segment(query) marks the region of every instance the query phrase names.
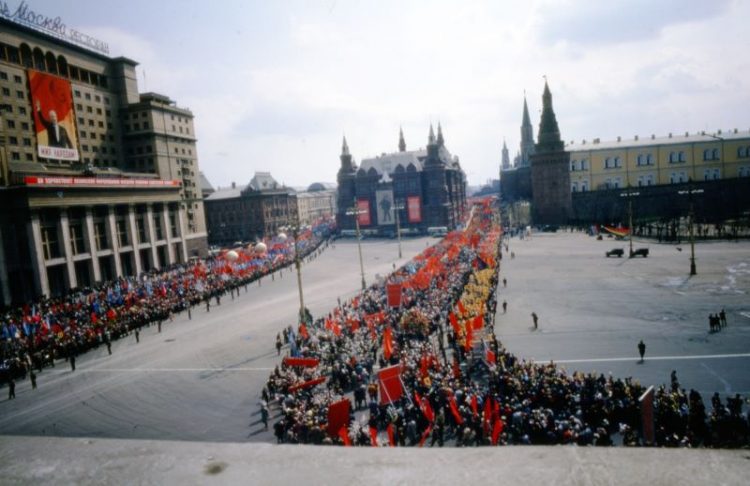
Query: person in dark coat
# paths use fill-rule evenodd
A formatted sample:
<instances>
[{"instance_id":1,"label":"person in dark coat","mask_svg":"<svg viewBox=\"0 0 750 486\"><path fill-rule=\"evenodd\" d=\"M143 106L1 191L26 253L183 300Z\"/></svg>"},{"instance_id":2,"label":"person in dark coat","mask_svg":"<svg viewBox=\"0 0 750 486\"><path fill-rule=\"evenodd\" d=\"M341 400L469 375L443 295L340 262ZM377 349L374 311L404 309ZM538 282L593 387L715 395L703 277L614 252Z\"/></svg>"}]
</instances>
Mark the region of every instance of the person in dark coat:
<instances>
[{"instance_id":1,"label":"person in dark coat","mask_svg":"<svg viewBox=\"0 0 750 486\"><path fill-rule=\"evenodd\" d=\"M642 339L638 344L638 349L640 356L640 362L643 362L646 349L646 346Z\"/></svg>"}]
</instances>

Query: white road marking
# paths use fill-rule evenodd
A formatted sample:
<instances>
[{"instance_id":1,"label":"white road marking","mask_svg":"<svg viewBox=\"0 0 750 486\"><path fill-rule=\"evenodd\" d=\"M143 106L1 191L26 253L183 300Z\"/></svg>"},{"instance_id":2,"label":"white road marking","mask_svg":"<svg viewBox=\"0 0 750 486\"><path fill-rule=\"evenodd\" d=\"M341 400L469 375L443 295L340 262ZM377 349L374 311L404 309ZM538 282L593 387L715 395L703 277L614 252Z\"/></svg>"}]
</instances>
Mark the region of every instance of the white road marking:
<instances>
[{"instance_id":1,"label":"white road marking","mask_svg":"<svg viewBox=\"0 0 750 486\"><path fill-rule=\"evenodd\" d=\"M659 361L680 360L703 359L717 359L740 358L750 358L750 353L739 353L735 354L694 355L672 356L646 356L644 361ZM574 359L560 360L534 360L535 363L548 363L552 361L558 364L575 363L604 362L616 362L639 361L638 356L631 356L627 357L605 358Z\"/></svg>"}]
</instances>

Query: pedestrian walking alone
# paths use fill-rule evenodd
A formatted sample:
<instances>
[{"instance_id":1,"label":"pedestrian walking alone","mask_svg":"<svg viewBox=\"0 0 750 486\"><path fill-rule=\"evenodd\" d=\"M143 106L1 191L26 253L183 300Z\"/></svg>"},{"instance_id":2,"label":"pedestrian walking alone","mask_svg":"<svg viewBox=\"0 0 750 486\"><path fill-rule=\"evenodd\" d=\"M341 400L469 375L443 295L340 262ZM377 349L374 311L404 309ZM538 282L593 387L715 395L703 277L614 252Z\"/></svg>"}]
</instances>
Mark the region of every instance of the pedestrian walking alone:
<instances>
[{"instance_id":1,"label":"pedestrian walking alone","mask_svg":"<svg viewBox=\"0 0 750 486\"><path fill-rule=\"evenodd\" d=\"M538 317L536 313L534 312L532 312L531 316L532 316L534 328L534 330L537 330L538 328Z\"/></svg>"},{"instance_id":2,"label":"pedestrian walking alone","mask_svg":"<svg viewBox=\"0 0 750 486\"><path fill-rule=\"evenodd\" d=\"M33 371L31 372L30 373L30 379L32 387L32 389L36 389L37 388L36 375Z\"/></svg>"},{"instance_id":3,"label":"pedestrian walking alone","mask_svg":"<svg viewBox=\"0 0 750 486\"><path fill-rule=\"evenodd\" d=\"M646 349L646 346L642 339L638 344L638 349L640 356L640 363L644 362L644 357Z\"/></svg>"},{"instance_id":4,"label":"pedestrian walking alone","mask_svg":"<svg viewBox=\"0 0 750 486\"><path fill-rule=\"evenodd\" d=\"M507 282L506 278L503 278L503 287L507 287Z\"/></svg>"},{"instance_id":5,"label":"pedestrian walking alone","mask_svg":"<svg viewBox=\"0 0 750 486\"><path fill-rule=\"evenodd\" d=\"M107 340L106 342L107 352L108 350L108 355L112 355L112 346L111 341Z\"/></svg>"},{"instance_id":6,"label":"pedestrian walking alone","mask_svg":"<svg viewBox=\"0 0 750 486\"><path fill-rule=\"evenodd\" d=\"M507 311L507 301L503 301L502 305L503 309L503 313L506 313Z\"/></svg>"},{"instance_id":7,"label":"pedestrian walking alone","mask_svg":"<svg viewBox=\"0 0 750 486\"><path fill-rule=\"evenodd\" d=\"M136 328L135 333L136 342L139 343L139 338L140 334L138 328L137 330Z\"/></svg>"},{"instance_id":8,"label":"pedestrian walking alone","mask_svg":"<svg viewBox=\"0 0 750 486\"><path fill-rule=\"evenodd\" d=\"M8 400L14 399L15 397L15 381L11 378L8 384L9 395Z\"/></svg>"},{"instance_id":9,"label":"pedestrian walking alone","mask_svg":"<svg viewBox=\"0 0 750 486\"><path fill-rule=\"evenodd\" d=\"M75 355L72 355L71 353L70 359L69 359L71 367L71 371L75 371Z\"/></svg>"},{"instance_id":10,"label":"pedestrian walking alone","mask_svg":"<svg viewBox=\"0 0 750 486\"><path fill-rule=\"evenodd\" d=\"M277 351L277 356L281 354L280 353L282 346L282 342L280 334L277 334L276 340L276 344L275 344Z\"/></svg>"}]
</instances>

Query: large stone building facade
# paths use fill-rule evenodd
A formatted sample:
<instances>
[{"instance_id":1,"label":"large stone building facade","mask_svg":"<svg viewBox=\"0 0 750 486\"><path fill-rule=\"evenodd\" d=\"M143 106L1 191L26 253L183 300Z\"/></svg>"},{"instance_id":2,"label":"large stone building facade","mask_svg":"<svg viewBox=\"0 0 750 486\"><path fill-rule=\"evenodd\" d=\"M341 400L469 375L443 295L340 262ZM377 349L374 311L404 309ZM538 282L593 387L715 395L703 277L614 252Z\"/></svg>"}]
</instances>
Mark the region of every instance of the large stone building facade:
<instances>
[{"instance_id":1,"label":"large stone building facade","mask_svg":"<svg viewBox=\"0 0 750 486\"><path fill-rule=\"evenodd\" d=\"M407 152L405 140L401 131L397 152L365 159L357 166L344 139L340 159L341 163L338 175L337 223L340 230L350 231L355 229L357 216L361 232L392 237L396 232L396 222L405 232L424 233L431 227L445 227L452 230L462 224L466 209L466 178L457 157L451 154L446 147L441 127L439 124L437 137L431 125L426 148Z\"/></svg>"},{"instance_id":2,"label":"large stone building facade","mask_svg":"<svg viewBox=\"0 0 750 486\"><path fill-rule=\"evenodd\" d=\"M267 172L257 172L246 186L241 188L234 183L228 188L219 188L205 199L205 204L208 228L209 242L216 245L227 246L238 242L247 243L256 241L279 232L282 227L298 223L298 219L296 195L294 190L280 184Z\"/></svg>"},{"instance_id":3,"label":"large stone building facade","mask_svg":"<svg viewBox=\"0 0 750 486\"><path fill-rule=\"evenodd\" d=\"M331 218L335 216L336 212L336 184L316 182L308 186L306 190L297 192L296 197L300 224L305 225L310 225L322 218Z\"/></svg>"},{"instance_id":4,"label":"large stone building facade","mask_svg":"<svg viewBox=\"0 0 750 486\"><path fill-rule=\"evenodd\" d=\"M0 146L0 305L18 303L43 295L53 296L115 277L134 275L149 269L160 268L206 253L207 243L192 113L161 94L138 92L135 61L122 57L115 58L49 32L0 17Z\"/></svg>"}]
</instances>

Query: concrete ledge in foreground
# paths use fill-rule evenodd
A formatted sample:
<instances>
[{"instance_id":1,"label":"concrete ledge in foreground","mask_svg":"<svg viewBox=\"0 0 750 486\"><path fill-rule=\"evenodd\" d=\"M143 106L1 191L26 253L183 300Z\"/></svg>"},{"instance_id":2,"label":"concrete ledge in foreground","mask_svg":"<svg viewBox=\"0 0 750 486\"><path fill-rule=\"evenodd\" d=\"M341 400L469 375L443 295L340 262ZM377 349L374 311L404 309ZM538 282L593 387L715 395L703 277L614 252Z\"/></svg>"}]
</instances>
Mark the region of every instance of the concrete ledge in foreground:
<instances>
[{"instance_id":1,"label":"concrete ledge in foreground","mask_svg":"<svg viewBox=\"0 0 750 486\"><path fill-rule=\"evenodd\" d=\"M606 448L584 448L572 446L530 447L416 449L412 448L381 449L299 446L278 446L270 444L244 444L1 436L0 443L0 484L220 484L345 485L375 484L390 485L449 485L457 486L502 484L523 485L593 485L604 484L643 485L746 485L750 476L750 451Z\"/></svg>"}]
</instances>

